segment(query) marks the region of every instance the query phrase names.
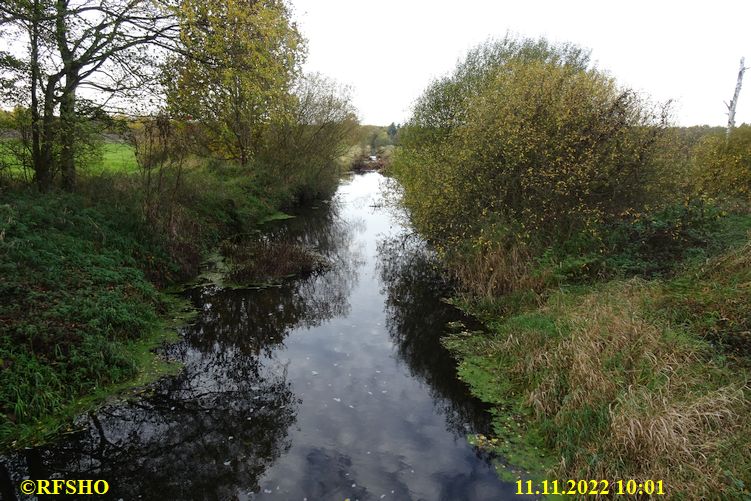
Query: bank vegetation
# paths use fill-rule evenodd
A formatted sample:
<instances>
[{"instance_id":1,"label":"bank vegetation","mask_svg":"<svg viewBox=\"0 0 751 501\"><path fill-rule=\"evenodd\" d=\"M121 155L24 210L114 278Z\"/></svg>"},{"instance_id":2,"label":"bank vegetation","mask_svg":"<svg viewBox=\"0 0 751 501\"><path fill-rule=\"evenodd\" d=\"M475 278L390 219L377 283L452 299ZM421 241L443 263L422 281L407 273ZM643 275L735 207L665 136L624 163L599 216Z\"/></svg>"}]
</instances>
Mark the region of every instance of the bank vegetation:
<instances>
[{"instance_id":1,"label":"bank vegetation","mask_svg":"<svg viewBox=\"0 0 751 501\"><path fill-rule=\"evenodd\" d=\"M671 497L690 499L738 499L749 495L751 464L749 362L750 264L749 260L751 128L745 124L730 131L706 127L682 128L671 126L669 104L656 103L616 82L612 76L592 64L587 51L573 45L509 37L474 48L452 73L431 83L417 102L411 120L400 130L400 143L391 170L402 186L402 200L414 225L435 247L461 287L456 303L485 322L486 332L452 334L444 341L459 357L461 375L479 397L493 405L496 439L472 438L524 467L509 476L542 475L550 478L663 480ZM541 461L539 454L521 454L520 450L552 452L553 462Z\"/></svg>"},{"instance_id":2,"label":"bank vegetation","mask_svg":"<svg viewBox=\"0 0 751 501\"><path fill-rule=\"evenodd\" d=\"M302 73L306 47L285 1L152 1L63 2L27 0L3 2L0 8L0 35L23 43L0 53L2 108L0 112L0 276L0 448L22 447L43 440L68 427L75 415L113 392L169 369L149 350L169 336L170 326L183 308L163 290L195 275L211 250L230 250L238 279L272 281L294 271L320 266L306 249L287 249L283 256L301 263L275 263L276 269L257 264L270 254L257 234L263 222L280 218L280 213L331 195L345 166L339 161L353 143L358 121L346 89L322 75Z\"/></svg>"}]
</instances>

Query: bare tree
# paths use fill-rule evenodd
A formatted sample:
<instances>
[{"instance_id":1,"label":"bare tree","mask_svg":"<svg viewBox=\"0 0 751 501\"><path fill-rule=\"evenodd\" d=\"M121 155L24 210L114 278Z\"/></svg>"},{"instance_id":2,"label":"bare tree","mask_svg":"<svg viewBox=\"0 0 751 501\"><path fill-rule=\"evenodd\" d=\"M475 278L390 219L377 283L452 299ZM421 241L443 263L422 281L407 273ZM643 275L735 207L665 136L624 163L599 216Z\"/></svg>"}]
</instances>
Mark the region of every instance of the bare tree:
<instances>
[{"instance_id":1,"label":"bare tree","mask_svg":"<svg viewBox=\"0 0 751 501\"><path fill-rule=\"evenodd\" d=\"M55 146L59 146L58 163L65 189L73 190L76 178L75 151L75 138L77 95L78 89L87 87L95 90L102 99L99 105L104 106L117 96L136 90L143 91L148 80L154 77L154 63L158 60L154 48L177 49L179 29L173 6L163 0L4 0L0 5L0 27L14 29L19 38L26 38L27 53L20 57L15 69L25 75L31 115L33 168L40 191L48 190L52 182Z\"/></svg>"},{"instance_id":2,"label":"bare tree","mask_svg":"<svg viewBox=\"0 0 751 501\"><path fill-rule=\"evenodd\" d=\"M728 110L728 116L727 135L729 136L732 130L735 126L735 118L736 108L744 74L746 69L745 64L745 59L743 56L740 61L740 67L733 97L729 104L725 103Z\"/></svg>"}]
</instances>

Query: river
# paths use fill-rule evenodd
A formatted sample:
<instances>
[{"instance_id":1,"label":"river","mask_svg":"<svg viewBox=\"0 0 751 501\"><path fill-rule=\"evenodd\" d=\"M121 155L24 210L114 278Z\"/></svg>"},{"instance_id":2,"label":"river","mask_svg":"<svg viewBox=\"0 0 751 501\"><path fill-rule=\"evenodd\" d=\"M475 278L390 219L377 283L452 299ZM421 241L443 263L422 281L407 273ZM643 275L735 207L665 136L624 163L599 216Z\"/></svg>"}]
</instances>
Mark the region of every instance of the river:
<instances>
[{"instance_id":1,"label":"river","mask_svg":"<svg viewBox=\"0 0 751 501\"><path fill-rule=\"evenodd\" d=\"M404 217L384 202L385 178L376 172L345 178L332 201L287 221L274 223L268 238L289 239L315 248L333 264L326 272L265 289L229 290L206 285L186 293L199 312L196 321L182 329L180 342L164 350L167 356L185 365L177 376L163 378L140 396L109 403L95 412L79 417L79 431L50 444L1 459L13 484L25 478L104 479L110 484L110 499L207 499L356 500L387 499L410 500L482 500L515 499L515 485L500 481L488 456L466 443L467 433L487 433L489 424L486 409L456 377L455 362L439 343L447 322L462 319L461 313L440 300L451 292L422 242L405 227Z\"/></svg>"}]
</instances>

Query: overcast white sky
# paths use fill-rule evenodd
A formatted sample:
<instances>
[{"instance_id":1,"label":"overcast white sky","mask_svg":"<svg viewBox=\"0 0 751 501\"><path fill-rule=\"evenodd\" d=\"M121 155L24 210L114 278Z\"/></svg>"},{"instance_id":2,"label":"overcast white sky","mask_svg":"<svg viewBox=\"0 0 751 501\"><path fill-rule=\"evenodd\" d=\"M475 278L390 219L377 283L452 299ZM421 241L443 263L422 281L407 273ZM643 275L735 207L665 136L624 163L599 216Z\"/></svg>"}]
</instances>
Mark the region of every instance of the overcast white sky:
<instances>
[{"instance_id":1,"label":"overcast white sky","mask_svg":"<svg viewBox=\"0 0 751 501\"><path fill-rule=\"evenodd\" d=\"M724 103L732 97L741 56L746 56L747 66L751 66L751 0L676 1L668 0L592 1L570 0L496 0L377 0L291 0L295 8L295 17L309 42L308 71L319 71L350 86L363 123L384 125L407 120L412 103L431 80L451 70L468 49L490 37L501 37L508 31L528 37L544 36L553 41L570 41L591 49L598 67L609 71L621 83L646 93L658 100L675 99L673 119L679 125L726 125L727 119ZM737 110L736 123L751 122L751 69L746 75Z\"/></svg>"}]
</instances>

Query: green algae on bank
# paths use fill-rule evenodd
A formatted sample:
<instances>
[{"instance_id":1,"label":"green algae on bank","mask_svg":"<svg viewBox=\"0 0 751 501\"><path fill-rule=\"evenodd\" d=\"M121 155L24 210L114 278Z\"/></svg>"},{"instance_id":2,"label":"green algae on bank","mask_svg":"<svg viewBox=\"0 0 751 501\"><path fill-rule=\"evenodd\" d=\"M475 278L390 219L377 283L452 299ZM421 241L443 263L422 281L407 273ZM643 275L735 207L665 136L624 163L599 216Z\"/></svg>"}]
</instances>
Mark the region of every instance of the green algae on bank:
<instances>
[{"instance_id":1,"label":"green algae on bank","mask_svg":"<svg viewBox=\"0 0 751 501\"><path fill-rule=\"evenodd\" d=\"M513 398L513 392L507 390L507 386L494 375L492 369L487 365L493 362L478 355L468 355L469 346L481 340L482 332L464 332L450 334L442 339L442 343L453 353L463 353L458 369L458 377L468 385L472 394L484 402L492 405L491 413L493 435L472 434L467 437L470 444L498 458L494 462L496 470L502 480L509 482L520 480L540 481L549 477L549 472L555 464L554 455L545 445L541 437L526 425L530 422L529 413L523 409L518 400Z\"/></svg>"}]
</instances>

